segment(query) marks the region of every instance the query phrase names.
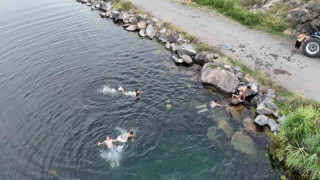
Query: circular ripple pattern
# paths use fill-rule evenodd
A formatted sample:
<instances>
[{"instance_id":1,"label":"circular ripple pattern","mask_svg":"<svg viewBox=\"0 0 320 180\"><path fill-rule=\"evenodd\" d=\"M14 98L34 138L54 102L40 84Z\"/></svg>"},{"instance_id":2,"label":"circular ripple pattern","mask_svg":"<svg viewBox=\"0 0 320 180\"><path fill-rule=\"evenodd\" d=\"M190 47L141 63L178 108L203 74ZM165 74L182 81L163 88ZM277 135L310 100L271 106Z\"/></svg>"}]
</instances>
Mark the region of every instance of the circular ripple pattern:
<instances>
[{"instance_id":1,"label":"circular ripple pattern","mask_svg":"<svg viewBox=\"0 0 320 180\"><path fill-rule=\"evenodd\" d=\"M207 137L207 127L217 125L206 116L197 114L197 110L192 106L193 102L204 103L216 97L204 90L200 84L192 82L187 70L182 67L175 67L169 59L170 53L153 41L139 39L135 34L123 31L121 27L108 20L103 19L89 8L72 0L21 1L0 1L0 108L0 179L148 179L246 179L251 178L274 179L278 174L272 169L269 161L264 154L255 158L244 155L234 150L230 145L230 139L225 142L226 146L218 146L210 142ZM108 135L115 139L119 134L119 128L126 130L134 130L136 138L125 145L119 162L119 166L112 168L107 160L102 155L106 148L95 145ZM116 89L123 85L128 91L138 87L143 96L139 99L128 96L124 96L117 92L103 91L104 87ZM263 152L264 142L257 142ZM241 126L234 126L235 130L241 130ZM171 107L166 107L170 100Z\"/></svg>"}]
</instances>

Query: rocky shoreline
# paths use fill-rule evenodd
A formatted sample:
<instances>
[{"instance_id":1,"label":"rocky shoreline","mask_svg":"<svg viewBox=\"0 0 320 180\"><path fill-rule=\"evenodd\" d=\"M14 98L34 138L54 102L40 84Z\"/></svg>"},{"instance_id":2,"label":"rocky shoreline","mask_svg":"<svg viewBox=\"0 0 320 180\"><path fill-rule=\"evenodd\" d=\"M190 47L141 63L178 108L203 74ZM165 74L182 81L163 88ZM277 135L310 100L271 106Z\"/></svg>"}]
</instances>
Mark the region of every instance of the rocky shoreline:
<instances>
[{"instance_id":1,"label":"rocky shoreline","mask_svg":"<svg viewBox=\"0 0 320 180\"><path fill-rule=\"evenodd\" d=\"M241 68L237 66L232 66L222 61L218 54L207 52L197 52L192 43L186 39L173 28L168 26L166 23L156 18L141 12L134 10L123 11L114 9L113 6L112 1L88 0L78 0L76 1L90 6L92 10L99 10L101 18L108 18L117 23L121 23L124 29L131 32L136 32L141 38L155 39L165 45L166 49L173 53L172 59L176 65L180 65L190 67L196 65L201 66L199 81L205 85L209 86L216 89L221 93L232 96L231 95L238 87L250 85L252 88L245 93L246 101L239 101L236 99L232 99L231 104L232 106L237 107L244 104L251 107L256 108L255 114L258 115L255 119L249 118L245 118L244 124L255 124L258 126L263 126L267 125L275 135L278 130L280 125L285 121L285 117L279 117L279 111L277 106L273 101L277 98L278 101L284 101L283 97L277 97L273 89L262 90L261 92L259 82L250 82L243 73L240 72ZM236 141L239 137L232 136L232 141L235 147L240 147L239 150L245 153L250 154L252 151L245 148L241 148ZM250 141L250 138L239 131L238 135L242 137L239 140ZM228 107L227 110L233 118L234 111ZM208 134L215 134L213 129L208 128ZM252 127L245 127L245 129L252 129ZM253 143L248 142L248 146Z\"/></svg>"}]
</instances>

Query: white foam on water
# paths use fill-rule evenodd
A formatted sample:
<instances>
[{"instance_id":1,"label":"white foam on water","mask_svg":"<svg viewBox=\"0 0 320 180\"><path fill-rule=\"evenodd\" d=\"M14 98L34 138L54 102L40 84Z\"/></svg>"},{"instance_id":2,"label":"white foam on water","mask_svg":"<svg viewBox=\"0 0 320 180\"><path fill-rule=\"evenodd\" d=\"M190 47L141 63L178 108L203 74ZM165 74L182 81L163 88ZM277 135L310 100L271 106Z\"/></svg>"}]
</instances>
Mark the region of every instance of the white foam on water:
<instances>
[{"instance_id":1,"label":"white foam on water","mask_svg":"<svg viewBox=\"0 0 320 180\"><path fill-rule=\"evenodd\" d=\"M108 86L103 86L102 93L105 94L115 94L119 92L114 88L112 88Z\"/></svg>"},{"instance_id":2,"label":"white foam on water","mask_svg":"<svg viewBox=\"0 0 320 180\"><path fill-rule=\"evenodd\" d=\"M112 150L108 152L107 150L101 150L100 153L101 158L102 158L109 162L109 163L112 169L113 168L118 167L120 166L120 162L122 155L121 157L121 153L123 150L123 145L121 146L113 146L113 149Z\"/></svg>"}]
</instances>

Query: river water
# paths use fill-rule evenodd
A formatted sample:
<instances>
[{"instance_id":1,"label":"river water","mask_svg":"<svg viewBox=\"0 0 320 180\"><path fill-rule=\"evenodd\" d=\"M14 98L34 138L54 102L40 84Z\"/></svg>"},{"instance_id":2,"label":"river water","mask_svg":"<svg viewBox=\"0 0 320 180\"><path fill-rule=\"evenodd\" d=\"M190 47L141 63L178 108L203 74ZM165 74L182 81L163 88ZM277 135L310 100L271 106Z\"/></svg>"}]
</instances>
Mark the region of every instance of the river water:
<instances>
[{"instance_id":1,"label":"river water","mask_svg":"<svg viewBox=\"0 0 320 180\"><path fill-rule=\"evenodd\" d=\"M28 1L16 0L14 1L0 1L0 108L0 179L19 179L23 180L46 179L165 179L279 179L282 170L270 161L266 147L265 131L248 136L252 138L256 149L253 154L243 153L235 149L231 143L231 137L226 135L218 122L222 119L228 123L232 132L243 132L243 126L230 118L224 108L218 108L200 114L195 106L216 98L223 100L223 96L206 89L199 83L192 80L194 72L187 68L177 67L169 60L170 54L163 46L154 41L140 39L136 34L124 31L122 27L99 17L98 12L72 0L62 0ZM114 154L108 154L103 146L98 147L96 142L104 140L106 135L115 138L122 133L130 130L134 131L135 137L126 143L115 143L117 150ZM122 95L116 89L121 85L127 90L139 89L142 93L140 98ZM214 130L214 137L209 140L207 134L209 126Z\"/></svg>"}]
</instances>

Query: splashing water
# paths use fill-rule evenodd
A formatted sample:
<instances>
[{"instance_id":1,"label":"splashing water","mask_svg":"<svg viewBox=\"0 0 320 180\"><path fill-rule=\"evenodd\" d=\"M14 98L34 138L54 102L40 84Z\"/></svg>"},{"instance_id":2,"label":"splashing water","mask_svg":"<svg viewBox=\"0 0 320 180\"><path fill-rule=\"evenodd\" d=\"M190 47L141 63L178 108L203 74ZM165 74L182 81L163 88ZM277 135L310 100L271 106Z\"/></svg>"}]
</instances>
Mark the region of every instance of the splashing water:
<instances>
[{"instance_id":1,"label":"splashing water","mask_svg":"<svg viewBox=\"0 0 320 180\"><path fill-rule=\"evenodd\" d=\"M103 86L102 93L105 94L114 94L118 92L115 88L111 88L107 86Z\"/></svg>"},{"instance_id":2,"label":"splashing water","mask_svg":"<svg viewBox=\"0 0 320 180\"><path fill-rule=\"evenodd\" d=\"M122 157L121 151L122 153L124 149L124 145L116 146L115 144L112 149L108 151L109 150L101 150L100 153L101 158L102 158L109 162L110 166L113 168L120 166L120 161Z\"/></svg>"}]
</instances>

